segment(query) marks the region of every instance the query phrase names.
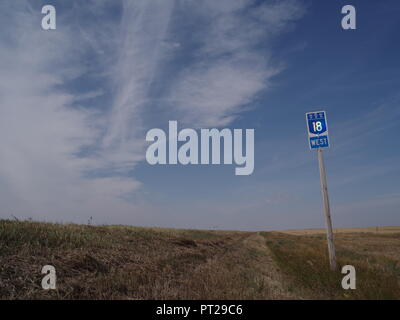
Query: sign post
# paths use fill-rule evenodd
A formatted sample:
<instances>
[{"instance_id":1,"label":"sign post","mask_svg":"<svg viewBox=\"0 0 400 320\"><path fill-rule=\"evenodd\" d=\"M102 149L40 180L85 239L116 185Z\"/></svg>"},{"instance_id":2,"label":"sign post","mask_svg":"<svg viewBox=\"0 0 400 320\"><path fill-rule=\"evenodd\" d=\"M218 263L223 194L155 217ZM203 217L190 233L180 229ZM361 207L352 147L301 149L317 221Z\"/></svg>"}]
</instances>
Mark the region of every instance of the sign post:
<instances>
[{"instance_id":1,"label":"sign post","mask_svg":"<svg viewBox=\"0 0 400 320\"><path fill-rule=\"evenodd\" d=\"M325 169L323 153L323 148L329 147L328 131L326 115L326 111L314 112L306 113L306 118L308 130L308 136L310 149L317 149L320 175L321 190L323 201L327 232L327 237L329 257L330 267L332 271L336 270L336 258L333 234L332 223L330 213L330 209Z\"/></svg>"}]
</instances>

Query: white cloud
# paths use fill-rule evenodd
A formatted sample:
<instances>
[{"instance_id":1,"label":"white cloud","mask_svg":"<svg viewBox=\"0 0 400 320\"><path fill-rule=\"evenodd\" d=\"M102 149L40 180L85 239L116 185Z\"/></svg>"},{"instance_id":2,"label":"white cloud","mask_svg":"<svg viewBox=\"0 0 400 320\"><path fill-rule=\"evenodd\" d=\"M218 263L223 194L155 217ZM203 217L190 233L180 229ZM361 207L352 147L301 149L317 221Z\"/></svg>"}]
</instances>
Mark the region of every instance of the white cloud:
<instances>
[{"instance_id":1,"label":"white cloud","mask_svg":"<svg viewBox=\"0 0 400 320\"><path fill-rule=\"evenodd\" d=\"M280 70L269 62L270 51L266 42L262 49L255 47L284 29L287 24L301 15L300 5L293 1L269 2L254 10L247 10L248 1L195 1L137 0L72 2L72 6L59 10L57 31L43 31L40 26L41 10L29 1L3 0L0 5L0 109L0 191L3 210L0 215L7 218L11 213L27 217L82 222L89 216L96 216L95 221L119 221L141 223L132 217L146 211L121 198L141 188L141 184L130 175L135 166L144 159L146 116L156 108L149 101L172 101L168 111L172 117L195 126L216 126L230 124L268 84L270 78ZM177 30L176 7L183 8L186 16L200 18L201 23L193 37L200 45L197 52L187 46L190 39L184 37L176 41L172 30ZM166 64L172 70L183 70L164 82L169 91L154 97L151 84L161 77ZM191 61L180 64L173 59L174 54L183 53L195 56ZM88 75L105 85L94 88L81 83ZM112 103L95 108L86 108L85 103L107 99ZM110 6L121 6L121 16L109 13ZM80 86L79 94L71 88Z\"/></svg>"},{"instance_id":2,"label":"white cloud","mask_svg":"<svg viewBox=\"0 0 400 320\"><path fill-rule=\"evenodd\" d=\"M184 113L183 121L195 127L202 127L223 126L231 123L247 104L249 104L258 92L265 88L266 78L276 73L275 69L267 70L263 69L259 70L255 68L241 66L239 61L236 65L232 61L228 61L209 65L199 65L192 69L182 74L181 79L173 90L174 100L177 104L177 110Z\"/></svg>"},{"instance_id":3,"label":"white cloud","mask_svg":"<svg viewBox=\"0 0 400 320\"><path fill-rule=\"evenodd\" d=\"M123 14L121 24L119 28L119 41L116 50L116 63L111 69L111 78L115 88L115 97L109 118L107 129L102 145L105 151L105 155L114 165L118 166L122 159L134 161L142 160L144 155L142 151L145 145L143 124L141 118L144 106L149 96L149 88L157 71L158 63L163 45L163 40L168 30L168 26L173 7L173 2L160 0L150 1L123 1ZM107 151L112 149L112 155Z\"/></svg>"},{"instance_id":4,"label":"white cloud","mask_svg":"<svg viewBox=\"0 0 400 320\"><path fill-rule=\"evenodd\" d=\"M235 120L238 114L246 110L248 106L262 90L268 89L270 79L280 71L280 67L270 63L269 58L271 54L269 44L271 38L287 27L288 23L300 17L304 11L299 2L291 1L271 1L252 7L248 5L256 5L247 1L210 1L195 2L194 6L196 10L194 15L203 15L203 24L200 29L202 33L193 35L200 38L201 45L198 49L196 62L188 66L179 76L171 91L171 100L176 102L176 111L183 113L183 121L196 127L209 126L224 126Z\"/></svg>"},{"instance_id":5,"label":"white cloud","mask_svg":"<svg viewBox=\"0 0 400 320\"><path fill-rule=\"evenodd\" d=\"M92 113L83 108L71 107L74 103L100 95L102 91L92 91L82 95L74 95L64 88L67 83L88 71L82 56L88 48L87 44L73 24L59 24L59 28L53 32L43 31L40 26L40 10L31 7L28 1L11 2L3 0L1 7L2 30L13 35L8 39L0 39L0 64L0 142L1 146L0 159L0 177L2 210L1 215L8 218L11 213L25 217L44 218L67 221L72 220L78 221L101 208L103 217L107 214L104 210L110 203L114 203L114 209L122 208L125 213L133 209L117 198L138 188L139 183L131 179L116 177L92 179L84 178L85 169L100 168L107 162L101 157L81 158L75 155L81 148L95 144L100 134L98 114ZM109 196L116 198L110 202Z\"/></svg>"}]
</instances>

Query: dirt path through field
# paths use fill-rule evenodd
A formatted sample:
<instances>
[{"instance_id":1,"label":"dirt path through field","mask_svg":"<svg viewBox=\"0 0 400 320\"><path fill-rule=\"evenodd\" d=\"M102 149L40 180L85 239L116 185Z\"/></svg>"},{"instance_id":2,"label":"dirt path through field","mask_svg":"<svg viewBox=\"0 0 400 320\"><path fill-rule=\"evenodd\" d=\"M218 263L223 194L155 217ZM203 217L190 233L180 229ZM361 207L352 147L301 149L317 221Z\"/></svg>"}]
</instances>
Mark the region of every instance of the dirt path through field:
<instances>
[{"instance_id":1,"label":"dirt path through field","mask_svg":"<svg viewBox=\"0 0 400 320\"><path fill-rule=\"evenodd\" d=\"M265 292L268 294L263 299L300 299L304 298L301 293L292 286L289 279L284 276L274 260L272 253L266 244L265 238L259 233L254 233L244 240L244 245L251 250L258 250L261 256L253 261L255 267L258 271L266 286Z\"/></svg>"},{"instance_id":2,"label":"dirt path through field","mask_svg":"<svg viewBox=\"0 0 400 320\"><path fill-rule=\"evenodd\" d=\"M186 298L191 299L294 299L299 299L299 293L292 290L276 265L270 251L265 242L265 238L258 233L251 233L227 238L219 242L220 248L219 252L215 252L202 263L200 263L194 268L192 272L183 274L180 279L181 287L181 292L186 292Z\"/></svg>"}]
</instances>

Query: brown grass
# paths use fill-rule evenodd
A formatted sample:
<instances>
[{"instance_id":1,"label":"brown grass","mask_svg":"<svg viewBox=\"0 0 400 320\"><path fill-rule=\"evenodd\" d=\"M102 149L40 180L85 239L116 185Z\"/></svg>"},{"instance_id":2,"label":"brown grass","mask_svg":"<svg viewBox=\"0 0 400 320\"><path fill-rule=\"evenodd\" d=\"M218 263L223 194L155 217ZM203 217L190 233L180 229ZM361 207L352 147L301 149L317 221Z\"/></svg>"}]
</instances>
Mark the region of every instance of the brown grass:
<instances>
[{"instance_id":1,"label":"brown grass","mask_svg":"<svg viewBox=\"0 0 400 320\"><path fill-rule=\"evenodd\" d=\"M341 274L328 272L325 237L321 234L298 236L276 232L260 233L229 231L183 230L114 226L59 225L32 222L0 221L0 299L315 299L341 299L345 298L364 299L399 299L399 254L400 234L346 233L336 235L339 264L353 264L357 270L357 290L350 292L340 288ZM55 266L57 273L57 290L46 291L41 288L41 268L48 264Z\"/></svg>"},{"instance_id":2,"label":"brown grass","mask_svg":"<svg viewBox=\"0 0 400 320\"><path fill-rule=\"evenodd\" d=\"M400 233L335 233L335 240L338 268L337 272L331 272L328 265L327 248L325 235L321 234L305 235L292 235L285 233L271 232L262 234L266 239L268 245L271 249L278 264L282 269L284 273L291 281L293 286L303 288L312 299L400 299L400 249ZM345 265L352 265L356 268L357 290L343 290L341 286L342 275L340 268Z\"/></svg>"},{"instance_id":3,"label":"brown grass","mask_svg":"<svg viewBox=\"0 0 400 320\"><path fill-rule=\"evenodd\" d=\"M71 225L58 225L29 222L0 221L0 299L7 299L249 299L286 298L285 291L281 289L279 281L267 281L273 264L268 254L264 239L256 234L243 232L186 230L156 229L116 226L110 227L102 227ZM44 291L41 287L41 267L48 264L55 266L57 273L57 291Z\"/></svg>"},{"instance_id":4,"label":"brown grass","mask_svg":"<svg viewBox=\"0 0 400 320\"><path fill-rule=\"evenodd\" d=\"M400 227L396 226L375 226L377 227L359 228L336 228L334 229L334 233L374 233L378 234L393 233L400 233ZM297 235L307 235L320 234L324 234L326 233L326 229L301 229L299 230L288 230L280 231L280 232L288 234Z\"/></svg>"}]
</instances>

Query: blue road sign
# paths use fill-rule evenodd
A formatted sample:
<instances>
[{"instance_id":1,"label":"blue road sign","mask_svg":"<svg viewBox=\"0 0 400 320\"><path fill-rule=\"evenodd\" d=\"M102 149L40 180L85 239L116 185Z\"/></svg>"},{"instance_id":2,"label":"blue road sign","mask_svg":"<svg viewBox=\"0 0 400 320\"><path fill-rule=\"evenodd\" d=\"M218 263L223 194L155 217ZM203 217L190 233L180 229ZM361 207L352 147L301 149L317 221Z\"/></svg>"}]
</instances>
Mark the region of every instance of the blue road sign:
<instances>
[{"instance_id":1,"label":"blue road sign","mask_svg":"<svg viewBox=\"0 0 400 320\"><path fill-rule=\"evenodd\" d=\"M312 112L306 113L306 118L308 130L308 135L309 145L311 149L325 148L329 146L328 131L326 115L326 111L319 111L317 112Z\"/></svg>"}]
</instances>

